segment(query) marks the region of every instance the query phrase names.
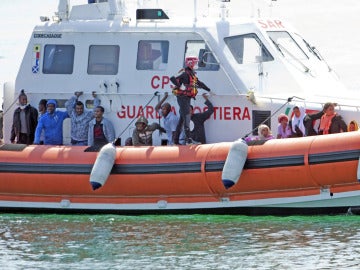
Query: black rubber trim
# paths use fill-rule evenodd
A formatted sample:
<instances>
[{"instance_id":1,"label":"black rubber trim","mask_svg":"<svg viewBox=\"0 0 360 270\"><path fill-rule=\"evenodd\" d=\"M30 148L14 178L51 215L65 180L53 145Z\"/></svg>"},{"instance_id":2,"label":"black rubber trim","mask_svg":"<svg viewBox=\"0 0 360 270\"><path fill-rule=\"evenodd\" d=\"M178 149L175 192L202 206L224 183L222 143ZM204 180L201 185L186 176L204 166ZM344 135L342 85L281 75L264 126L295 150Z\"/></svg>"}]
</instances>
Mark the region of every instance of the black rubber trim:
<instances>
[{"instance_id":1,"label":"black rubber trim","mask_svg":"<svg viewBox=\"0 0 360 270\"><path fill-rule=\"evenodd\" d=\"M52 174L90 174L93 164L47 164L25 163L10 163L4 162L0 164L0 172L27 173ZM172 163L150 164L128 164L114 165L111 172L113 174L154 174L189 173L197 173L201 172L201 162L192 162L188 163ZM244 169L258 169L284 167L295 166L304 166L304 155L295 155L293 156L286 156L266 158L251 159L247 159L244 166ZM313 154L309 155L309 164L311 165L358 160L360 155L360 150L349 150L347 151L342 151ZM213 172L222 171L225 161L211 161L209 162L205 162L205 172Z\"/></svg>"},{"instance_id":2,"label":"black rubber trim","mask_svg":"<svg viewBox=\"0 0 360 270\"><path fill-rule=\"evenodd\" d=\"M323 153L313 154L309 155L309 163L310 165L327 163L340 162L356 160L358 160L360 155L360 150L349 150L347 151L342 151Z\"/></svg>"}]
</instances>

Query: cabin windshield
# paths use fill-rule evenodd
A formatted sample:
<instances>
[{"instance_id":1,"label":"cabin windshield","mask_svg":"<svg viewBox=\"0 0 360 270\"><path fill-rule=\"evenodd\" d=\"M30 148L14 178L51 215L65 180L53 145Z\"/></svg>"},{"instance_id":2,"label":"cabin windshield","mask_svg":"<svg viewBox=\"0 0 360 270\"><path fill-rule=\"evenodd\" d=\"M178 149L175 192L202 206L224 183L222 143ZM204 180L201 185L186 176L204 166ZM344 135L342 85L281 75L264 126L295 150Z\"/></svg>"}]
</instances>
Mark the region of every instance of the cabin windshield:
<instances>
[{"instance_id":1,"label":"cabin windshield","mask_svg":"<svg viewBox=\"0 0 360 270\"><path fill-rule=\"evenodd\" d=\"M309 58L299 45L288 32L282 31L269 31L267 32L270 38L276 47L281 53L285 58L301 60L306 60Z\"/></svg>"},{"instance_id":2,"label":"cabin windshield","mask_svg":"<svg viewBox=\"0 0 360 270\"><path fill-rule=\"evenodd\" d=\"M45 46L44 56L43 71L44 74L73 74L74 61L75 45L63 45L49 44ZM33 68L33 73L37 73L39 68L38 61ZM40 46L36 45L34 49L37 54L40 54Z\"/></svg>"},{"instance_id":3,"label":"cabin windshield","mask_svg":"<svg viewBox=\"0 0 360 270\"><path fill-rule=\"evenodd\" d=\"M136 66L137 70L165 70L167 66L168 61L169 47L169 41L157 40L140 40L138 44L137 61Z\"/></svg>"},{"instance_id":4,"label":"cabin windshield","mask_svg":"<svg viewBox=\"0 0 360 270\"><path fill-rule=\"evenodd\" d=\"M247 64L273 61L274 59L270 53L265 46L257 36L256 34L250 33L251 34L240 35L223 38L225 42L238 64Z\"/></svg>"},{"instance_id":5,"label":"cabin windshield","mask_svg":"<svg viewBox=\"0 0 360 270\"><path fill-rule=\"evenodd\" d=\"M304 45L305 44L306 49L307 47L308 52L309 52L315 56L321 61L322 60L324 60L320 53L315 46L313 46L310 44L303 38L298 34L295 34L295 37L297 37L301 44L302 41Z\"/></svg>"},{"instance_id":6,"label":"cabin windshield","mask_svg":"<svg viewBox=\"0 0 360 270\"><path fill-rule=\"evenodd\" d=\"M186 42L185 52L183 65L184 69L186 67L185 62L186 57L193 56L197 56L199 60L199 61L197 69L199 71L215 71L219 70L220 67L218 62L215 58L212 52L207 45L204 40L190 40Z\"/></svg>"}]
</instances>

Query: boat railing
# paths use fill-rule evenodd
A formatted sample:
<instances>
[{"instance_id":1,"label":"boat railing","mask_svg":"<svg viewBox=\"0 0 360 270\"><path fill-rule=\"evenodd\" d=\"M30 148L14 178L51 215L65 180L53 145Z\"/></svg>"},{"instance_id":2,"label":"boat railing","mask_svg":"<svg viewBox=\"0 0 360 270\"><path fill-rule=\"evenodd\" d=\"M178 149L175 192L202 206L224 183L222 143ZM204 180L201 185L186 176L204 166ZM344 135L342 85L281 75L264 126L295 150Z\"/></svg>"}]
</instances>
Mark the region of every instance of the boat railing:
<instances>
[{"instance_id":1,"label":"boat railing","mask_svg":"<svg viewBox=\"0 0 360 270\"><path fill-rule=\"evenodd\" d=\"M299 105L301 104L304 108L312 109L317 110L321 109L326 102L333 102L337 103L338 111L347 111L360 112L360 107L359 105L351 104L347 104L345 100L339 100L339 102L333 99L336 97L329 97L320 102L321 101L310 101L305 98L297 97L296 96L284 98L279 97L261 96L256 96L257 99L262 101L266 100L267 101L271 104L278 104L284 102L285 102L291 98L292 103Z\"/></svg>"}]
</instances>

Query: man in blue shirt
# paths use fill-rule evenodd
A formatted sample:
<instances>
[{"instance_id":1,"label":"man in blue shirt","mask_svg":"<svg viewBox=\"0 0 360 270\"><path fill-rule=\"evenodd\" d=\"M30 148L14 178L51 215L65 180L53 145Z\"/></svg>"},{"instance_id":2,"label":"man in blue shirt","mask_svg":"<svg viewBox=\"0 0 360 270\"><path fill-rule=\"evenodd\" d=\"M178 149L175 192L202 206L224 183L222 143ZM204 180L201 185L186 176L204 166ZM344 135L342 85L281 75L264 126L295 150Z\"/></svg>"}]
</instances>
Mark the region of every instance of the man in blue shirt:
<instances>
[{"instance_id":1,"label":"man in blue shirt","mask_svg":"<svg viewBox=\"0 0 360 270\"><path fill-rule=\"evenodd\" d=\"M166 93L165 91L164 96L160 102L156 105L155 110L159 112L159 113L163 118L163 125L162 125L166 132L167 138L167 144L169 145L173 145L174 143L174 139L176 134L176 130L179 120L178 116L175 115L171 110L171 106L168 102L164 103L168 96L168 95L167 91Z\"/></svg>"},{"instance_id":2,"label":"man in blue shirt","mask_svg":"<svg viewBox=\"0 0 360 270\"><path fill-rule=\"evenodd\" d=\"M40 144L40 136L43 129L44 131L44 145L63 145L63 122L66 118L70 118L67 112L60 111L56 110L57 103L56 100L51 99L47 101L47 112L39 119L38 124L36 128L35 135L34 144Z\"/></svg>"}]
</instances>

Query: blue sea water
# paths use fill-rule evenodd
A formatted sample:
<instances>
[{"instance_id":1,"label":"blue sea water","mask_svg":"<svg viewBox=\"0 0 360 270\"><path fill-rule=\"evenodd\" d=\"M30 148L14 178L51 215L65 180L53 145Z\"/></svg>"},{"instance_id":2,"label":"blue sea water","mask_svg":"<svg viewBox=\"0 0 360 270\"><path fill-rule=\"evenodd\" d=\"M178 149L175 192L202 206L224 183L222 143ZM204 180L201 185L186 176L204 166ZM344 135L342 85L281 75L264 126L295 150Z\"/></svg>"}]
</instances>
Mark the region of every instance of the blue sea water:
<instances>
[{"instance_id":1,"label":"blue sea water","mask_svg":"<svg viewBox=\"0 0 360 270\"><path fill-rule=\"evenodd\" d=\"M138 216L96 215L38 215L0 214L0 268L5 270L22 269L174 269L358 269L360 249L360 227L360 216L345 215L333 216L302 216L280 217L266 216L262 217L199 215Z\"/></svg>"}]
</instances>

